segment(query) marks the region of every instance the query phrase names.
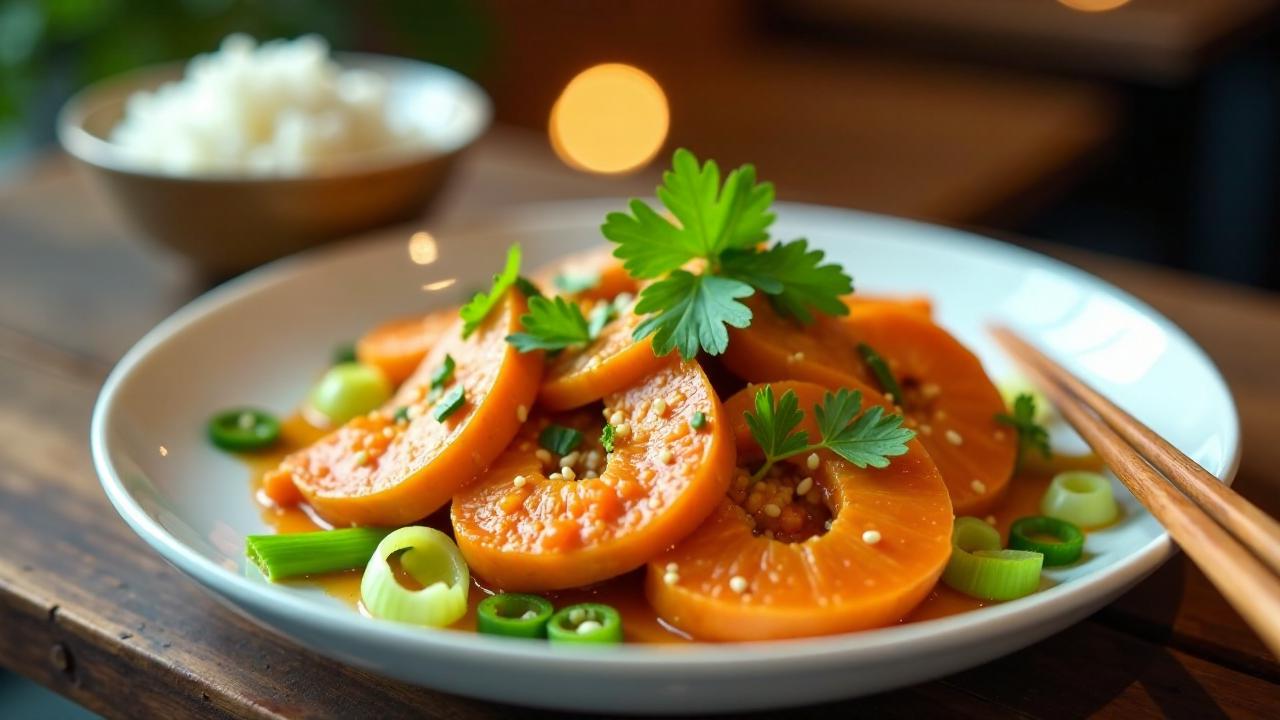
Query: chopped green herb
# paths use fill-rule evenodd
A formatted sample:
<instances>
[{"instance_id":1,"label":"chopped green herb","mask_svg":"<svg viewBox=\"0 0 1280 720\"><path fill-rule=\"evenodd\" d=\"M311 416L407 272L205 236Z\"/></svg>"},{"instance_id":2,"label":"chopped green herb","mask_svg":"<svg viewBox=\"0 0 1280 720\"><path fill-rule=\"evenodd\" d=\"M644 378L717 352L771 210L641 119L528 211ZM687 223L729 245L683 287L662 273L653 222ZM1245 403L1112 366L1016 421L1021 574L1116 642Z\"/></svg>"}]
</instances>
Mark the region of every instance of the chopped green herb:
<instances>
[{"instance_id":1,"label":"chopped green herb","mask_svg":"<svg viewBox=\"0 0 1280 720\"><path fill-rule=\"evenodd\" d=\"M442 388L453 376L456 365L454 359L448 354L446 354L442 364L431 373L430 382L432 388Z\"/></svg>"},{"instance_id":2,"label":"chopped green herb","mask_svg":"<svg viewBox=\"0 0 1280 720\"><path fill-rule=\"evenodd\" d=\"M576 272L559 274L554 277L553 284L559 290L566 293L578 293L598 287L601 281L601 275L598 269L587 269Z\"/></svg>"},{"instance_id":3,"label":"chopped green herb","mask_svg":"<svg viewBox=\"0 0 1280 720\"><path fill-rule=\"evenodd\" d=\"M1034 395L1027 393L1022 393L1015 398L1012 409L1013 414L999 413L995 415L995 421L1013 427L1018 432L1018 462L1020 463L1026 452L1031 449L1038 451L1044 458L1049 458L1051 454L1048 431L1045 427L1035 422L1036 406Z\"/></svg>"},{"instance_id":4,"label":"chopped green herb","mask_svg":"<svg viewBox=\"0 0 1280 720\"><path fill-rule=\"evenodd\" d=\"M822 449L830 450L858 467L885 468L889 463L889 458L907 453L906 443L916 436L912 430L902 427L902 415L885 414L882 407L875 405L860 414L862 403L862 392L842 389L825 395L821 404L813 407L820 434L819 442L811 444L807 432L797 429L803 419L794 390L787 390L776 402L770 385L757 390L754 400L755 412L748 411L745 416L750 431L765 455L765 462L752 477L758 481L777 462L785 458Z\"/></svg>"},{"instance_id":5,"label":"chopped green herb","mask_svg":"<svg viewBox=\"0 0 1280 720\"><path fill-rule=\"evenodd\" d=\"M592 310L588 322L588 334L592 340L598 337L607 323L611 320L618 316L619 312L613 303L605 302L600 302L595 305Z\"/></svg>"},{"instance_id":6,"label":"chopped green herb","mask_svg":"<svg viewBox=\"0 0 1280 720\"><path fill-rule=\"evenodd\" d=\"M601 433L600 442L605 451L608 453L614 452L615 448L615 444L616 428L611 424L606 424Z\"/></svg>"},{"instance_id":7,"label":"chopped green herb","mask_svg":"<svg viewBox=\"0 0 1280 720\"><path fill-rule=\"evenodd\" d=\"M579 446L582 441L582 433L575 429L559 425L552 424L543 429L539 436L539 445L546 450L562 455L569 453Z\"/></svg>"},{"instance_id":8,"label":"chopped green herb","mask_svg":"<svg viewBox=\"0 0 1280 720\"><path fill-rule=\"evenodd\" d=\"M838 264L821 264L825 254L820 250L809 250L807 240L799 239L790 242L775 245L766 250L750 249L728 251L722 258L724 274L742 281L767 294L776 310L808 324L814 320L810 308L829 315L848 315L848 308L839 297L853 291L852 280Z\"/></svg>"},{"instance_id":9,"label":"chopped green herb","mask_svg":"<svg viewBox=\"0 0 1280 720\"><path fill-rule=\"evenodd\" d=\"M525 331L510 335L505 339L523 353L536 350L559 350L575 345L587 344L591 338L588 324L577 304L558 296L549 300L543 297L534 297L529 300L529 312L520 318Z\"/></svg>"},{"instance_id":10,"label":"chopped green herb","mask_svg":"<svg viewBox=\"0 0 1280 720\"><path fill-rule=\"evenodd\" d=\"M892 401L900 405L904 402L902 389L890 370L887 363L881 355L866 343L859 343L857 349L862 358L875 377L882 390L892 396Z\"/></svg>"},{"instance_id":11,"label":"chopped green herb","mask_svg":"<svg viewBox=\"0 0 1280 720\"><path fill-rule=\"evenodd\" d=\"M707 421L706 415L701 411L697 411L693 413L689 423L691 428L695 430L699 430L704 427Z\"/></svg>"},{"instance_id":12,"label":"chopped green herb","mask_svg":"<svg viewBox=\"0 0 1280 720\"><path fill-rule=\"evenodd\" d=\"M481 324L510 288L518 282L521 259L520 245L516 244L509 248L504 268L500 274L494 276L489 292L477 292L470 301L461 308L460 314L464 322L463 337L469 337Z\"/></svg>"},{"instance_id":13,"label":"chopped green herb","mask_svg":"<svg viewBox=\"0 0 1280 720\"><path fill-rule=\"evenodd\" d=\"M334 365L356 362L357 356L355 343L347 342L335 347L331 356L331 363Z\"/></svg>"},{"instance_id":14,"label":"chopped green herb","mask_svg":"<svg viewBox=\"0 0 1280 720\"><path fill-rule=\"evenodd\" d=\"M398 423L401 422L407 422L409 419L409 406L399 406L393 415L393 421Z\"/></svg>"},{"instance_id":15,"label":"chopped green herb","mask_svg":"<svg viewBox=\"0 0 1280 720\"><path fill-rule=\"evenodd\" d=\"M432 415L436 421L443 421L462 407L465 403L465 388L461 385L456 385L444 394L432 409Z\"/></svg>"}]
</instances>

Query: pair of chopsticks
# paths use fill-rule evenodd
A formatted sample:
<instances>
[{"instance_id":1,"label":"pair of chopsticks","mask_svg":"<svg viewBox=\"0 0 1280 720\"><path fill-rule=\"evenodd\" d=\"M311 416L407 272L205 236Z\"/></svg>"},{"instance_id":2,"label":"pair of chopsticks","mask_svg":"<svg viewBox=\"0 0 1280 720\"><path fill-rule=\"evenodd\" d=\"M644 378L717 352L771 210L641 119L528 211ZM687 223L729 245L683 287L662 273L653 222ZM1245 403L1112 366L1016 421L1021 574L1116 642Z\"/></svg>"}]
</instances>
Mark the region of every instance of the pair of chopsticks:
<instances>
[{"instance_id":1,"label":"pair of chopsticks","mask_svg":"<svg viewBox=\"0 0 1280 720\"><path fill-rule=\"evenodd\" d=\"M995 327L990 330L999 344L1010 354L1088 444L1104 460L1136 498L1156 517L1173 539L1202 570L1275 655L1280 655L1280 525L1155 433L1007 328Z\"/></svg>"}]
</instances>

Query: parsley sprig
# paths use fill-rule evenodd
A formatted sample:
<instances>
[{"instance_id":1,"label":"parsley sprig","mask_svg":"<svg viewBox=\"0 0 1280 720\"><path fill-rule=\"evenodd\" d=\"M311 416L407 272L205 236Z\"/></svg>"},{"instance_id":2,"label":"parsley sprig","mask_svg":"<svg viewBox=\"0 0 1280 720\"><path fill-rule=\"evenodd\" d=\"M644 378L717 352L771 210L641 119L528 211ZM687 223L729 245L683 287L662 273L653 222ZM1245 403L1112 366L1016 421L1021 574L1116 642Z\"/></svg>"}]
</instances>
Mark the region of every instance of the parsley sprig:
<instances>
[{"instance_id":1,"label":"parsley sprig","mask_svg":"<svg viewBox=\"0 0 1280 720\"><path fill-rule=\"evenodd\" d=\"M585 344L591 340L590 328L578 305L560 296L549 299L539 296L530 298L528 302L528 313L520 317L525 332L511 334L505 339L523 353L535 350L559 350L575 345Z\"/></svg>"},{"instance_id":2,"label":"parsley sprig","mask_svg":"<svg viewBox=\"0 0 1280 720\"><path fill-rule=\"evenodd\" d=\"M811 323L813 310L833 315L848 313L839 296L852 291L852 280L838 265L821 263L825 255L800 239L762 249L775 216L769 209L775 197L772 183L757 183L754 166L745 165L727 174L722 185L720 170L713 160L701 165L692 152L681 148L674 155L672 169L665 173L656 194L675 222L639 200L631 200L628 212L610 212L601 230L607 239L617 244L614 254L634 278L657 280L643 289L635 311L648 316L633 332L637 340L653 335L654 352L662 356L676 349L687 360L701 351L720 355L728 345L728 327L743 328L751 324L752 310L740 301L758 291L769 295L777 311ZM685 267L692 261L699 261L696 271Z\"/></svg>"},{"instance_id":3,"label":"parsley sprig","mask_svg":"<svg viewBox=\"0 0 1280 720\"><path fill-rule=\"evenodd\" d=\"M1034 395L1027 393L1022 393L1016 396L1012 408L1012 414L998 413L994 416L997 422L1013 427L1018 432L1018 462L1020 463L1027 451L1034 449L1047 459L1051 454L1048 431L1045 427L1035 422L1036 406Z\"/></svg>"},{"instance_id":4,"label":"parsley sprig","mask_svg":"<svg viewBox=\"0 0 1280 720\"><path fill-rule=\"evenodd\" d=\"M464 322L462 334L464 338L469 337L482 323L487 316L501 301L508 290L520 281L521 248L517 243L509 247L504 268L499 274L495 275L489 290L478 292L460 309L460 315Z\"/></svg>"},{"instance_id":5,"label":"parsley sprig","mask_svg":"<svg viewBox=\"0 0 1280 720\"><path fill-rule=\"evenodd\" d=\"M906 443L915 437L915 432L902 426L903 416L885 413L881 406L875 404L862 413L862 392L843 389L826 393L821 404L814 406L813 412L818 425L819 437L818 442L811 442L807 432L797 429L803 418L795 391L788 390L775 400L772 387L767 385L756 392L754 399L754 412L748 411L745 418L753 437L765 455L765 463L753 474L753 480L759 480L779 461L795 455L827 449L861 468L869 467L882 468L889 466L889 458L907 453Z\"/></svg>"}]
</instances>

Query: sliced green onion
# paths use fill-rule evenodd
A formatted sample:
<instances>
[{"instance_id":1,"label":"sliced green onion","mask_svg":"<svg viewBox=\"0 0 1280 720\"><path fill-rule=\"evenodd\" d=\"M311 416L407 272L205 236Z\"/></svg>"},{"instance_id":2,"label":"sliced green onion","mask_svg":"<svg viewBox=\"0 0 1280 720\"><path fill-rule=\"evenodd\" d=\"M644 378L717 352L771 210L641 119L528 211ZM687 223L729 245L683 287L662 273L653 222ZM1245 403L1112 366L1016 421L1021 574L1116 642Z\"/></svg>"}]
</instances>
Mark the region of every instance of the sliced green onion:
<instances>
[{"instance_id":1,"label":"sliced green onion","mask_svg":"<svg viewBox=\"0 0 1280 720\"><path fill-rule=\"evenodd\" d=\"M441 387L450 380L453 376L456 366L454 359L447 353L441 365L434 370L430 377L430 384L432 388L436 388Z\"/></svg>"},{"instance_id":2,"label":"sliced green onion","mask_svg":"<svg viewBox=\"0 0 1280 720\"><path fill-rule=\"evenodd\" d=\"M550 424L539 433L539 444L542 448L560 455L568 454L581 444L583 436L581 432L575 429L555 424Z\"/></svg>"},{"instance_id":3,"label":"sliced green onion","mask_svg":"<svg viewBox=\"0 0 1280 720\"><path fill-rule=\"evenodd\" d=\"M1072 523L1056 518L1044 516L1023 517L1015 521L1010 528L1009 545L1010 549L1036 552L1044 555L1044 566L1058 566L1070 564L1078 560L1082 555L1085 536L1083 532ZM1036 538L1040 536L1052 536L1057 541L1044 541Z\"/></svg>"},{"instance_id":4,"label":"sliced green onion","mask_svg":"<svg viewBox=\"0 0 1280 720\"><path fill-rule=\"evenodd\" d=\"M274 582L282 579L362 568L368 563L379 543L391 531L378 528L348 528L326 531L265 535L251 535L246 538L246 555L270 581Z\"/></svg>"},{"instance_id":5,"label":"sliced green onion","mask_svg":"<svg viewBox=\"0 0 1280 720\"><path fill-rule=\"evenodd\" d=\"M547 627L548 637L552 642L594 644L614 644L622 641L622 620L617 610L608 605L597 603L583 603L563 608L553 615Z\"/></svg>"},{"instance_id":6,"label":"sliced green onion","mask_svg":"<svg viewBox=\"0 0 1280 720\"><path fill-rule=\"evenodd\" d=\"M547 637L547 626L554 612L553 604L544 598L536 595L516 593L502 593L485 598L477 607L477 632L511 637L542 638Z\"/></svg>"},{"instance_id":7,"label":"sliced green onion","mask_svg":"<svg viewBox=\"0 0 1280 720\"><path fill-rule=\"evenodd\" d=\"M361 581L361 598L367 610L375 617L420 625L439 627L451 624L461 618L467 611L470 580L468 568L459 550L448 536L435 529L419 526L409 526L393 531L382 540L369 560ZM387 561L398 552L402 569L423 587L417 591L404 588Z\"/></svg>"},{"instance_id":8,"label":"sliced green onion","mask_svg":"<svg viewBox=\"0 0 1280 720\"><path fill-rule=\"evenodd\" d=\"M698 430L705 426L706 422L706 414L700 411L697 411L692 414L689 424L692 429Z\"/></svg>"},{"instance_id":9,"label":"sliced green onion","mask_svg":"<svg viewBox=\"0 0 1280 720\"><path fill-rule=\"evenodd\" d=\"M1118 511L1110 482L1103 476L1097 473L1084 471L1061 472L1053 478L1041 502L1041 512L1045 515L1072 523L1081 528L1093 528L1109 524L1117 518Z\"/></svg>"},{"instance_id":10,"label":"sliced green onion","mask_svg":"<svg viewBox=\"0 0 1280 720\"><path fill-rule=\"evenodd\" d=\"M902 389L890 370L887 363L881 355L866 343L859 343L857 347L859 353L875 377L884 392L891 395L894 403L900 404L904 402Z\"/></svg>"},{"instance_id":11,"label":"sliced green onion","mask_svg":"<svg viewBox=\"0 0 1280 720\"><path fill-rule=\"evenodd\" d=\"M1046 396L1032 383L1026 378L1017 375L1013 375L1002 379L997 383L997 388L1007 409L1012 412L1018 395L1031 395L1035 410L1031 420L1038 425L1045 425L1054 413L1053 407Z\"/></svg>"},{"instance_id":12,"label":"sliced green onion","mask_svg":"<svg viewBox=\"0 0 1280 720\"><path fill-rule=\"evenodd\" d=\"M607 424L603 427L600 439L600 443L606 453L611 453L615 451L616 433L616 428L611 424Z\"/></svg>"},{"instance_id":13,"label":"sliced green onion","mask_svg":"<svg viewBox=\"0 0 1280 720\"><path fill-rule=\"evenodd\" d=\"M355 417L377 409L391 397L392 385L381 370L375 367L358 363L342 363L329 369L312 391L309 398L311 407L336 424L342 424Z\"/></svg>"},{"instance_id":14,"label":"sliced green onion","mask_svg":"<svg viewBox=\"0 0 1280 720\"><path fill-rule=\"evenodd\" d=\"M335 365L347 363L353 363L357 361L356 344L348 342L335 347L332 353L331 365Z\"/></svg>"},{"instance_id":15,"label":"sliced green onion","mask_svg":"<svg viewBox=\"0 0 1280 720\"><path fill-rule=\"evenodd\" d=\"M442 396L432 410L432 416L438 421L443 421L462 407L465 403L465 388L461 385L456 385Z\"/></svg>"},{"instance_id":16,"label":"sliced green onion","mask_svg":"<svg viewBox=\"0 0 1280 720\"><path fill-rule=\"evenodd\" d=\"M271 413L251 408L238 408L217 413L210 419L207 430L210 441L218 448L234 452L241 452L261 450L275 443L279 438L281 431L280 423Z\"/></svg>"},{"instance_id":17,"label":"sliced green onion","mask_svg":"<svg viewBox=\"0 0 1280 720\"><path fill-rule=\"evenodd\" d=\"M409 422L409 406L399 406L393 414L393 421L398 423L403 422Z\"/></svg>"},{"instance_id":18,"label":"sliced green onion","mask_svg":"<svg viewBox=\"0 0 1280 720\"><path fill-rule=\"evenodd\" d=\"M1038 588L1044 556L1035 552L1000 549L1000 534L995 528L975 517L961 517L956 519L952 540L952 555L942 575L943 582L958 591L976 598L990 600L1011 600L1029 595Z\"/></svg>"}]
</instances>

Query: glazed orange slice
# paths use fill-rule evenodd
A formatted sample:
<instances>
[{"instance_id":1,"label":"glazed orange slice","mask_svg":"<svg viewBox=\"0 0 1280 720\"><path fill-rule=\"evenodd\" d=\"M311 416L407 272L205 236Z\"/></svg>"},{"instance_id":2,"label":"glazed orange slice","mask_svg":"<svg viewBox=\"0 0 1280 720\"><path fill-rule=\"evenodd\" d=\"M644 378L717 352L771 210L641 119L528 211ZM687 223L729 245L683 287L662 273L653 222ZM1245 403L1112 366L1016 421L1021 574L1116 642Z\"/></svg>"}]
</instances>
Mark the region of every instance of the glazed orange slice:
<instances>
[{"instance_id":1,"label":"glazed orange slice","mask_svg":"<svg viewBox=\"0 0 1280 720\"><path fill-rule=\"evenodd\" d=\"M356 356L360 362L379 367L393 384L398 385L411 376L429 351L457 321L459 310L455 307L430 313L424 316L394 319L377 326L359 339L356 344Z\"/></svg>"},{"instance_id":2,"label":"glazed orange slice","mask_svg":"<svg viewBox=\"0 0 1280 720\"><path fill-rule=\"evenodd\" d=\"M634 313L634 302L620 316L606 324L597 338L581 349L567 349L549 361L546 375L539 393L539 403L549 410L562 410L577 407L590 403L635 384L667 363L668 358L655 355L649 338L634 341L632 334L643 319Z\"/></svg>"},{"instance_id":3,"label":"glazed orange slice","mask_svg":"<svg viewBox=\"0 0 1280 720\"><path fill-rule=\"evenodd\" d=\"M520 354L505 341L506 336L520 329L519 317L527 310L524 296L513 288L469 338L461 338L461 321L448 330L384 409L354 419L307 448L288 456L274 474L288 474L305 499L326 519L337 524L400 526L418 520L443 506L457 490L485 468L512 440L533 403L543 366L542 353ZM454 372L438 393L430 392L432 374L446 362L446 355L455 362ZM462 402L442 419L436 419L441 405L460 387L464 392ZM276 476L263 481L278 482Z\"/></svg>"},{"instance_id":4,"label":"glazed orange slice","mask_svg":"<svg viewBox=\"0 0 1280 720\"><path fill-rule=\"evenodd\" d=\"M755 489L742 470L732 488L748 508L727 498L693 534L647 564L646 595L660 618L699 639L729 641L764 640L830 634L884 626L900 619L927 596L945 566L951 552L952 510L942 478L919 443L912 441L907 454L894 458L887 469L859 469L825 450L817 453L816 466L810 470L808 456L792 457L771 484L776 497L761 511L748 512ZM761 518L781 519L794 505L819 507L830 517L829 528L819 526L804 538L779 539L775 528L762 531ZM742 417L752 404L757 387L749 387L726 401L725 410L734 426L740 454L744 459L759 453ZM827 389L807 382L773 382L775 398L793 389L807 414L803 426L812 436L818 432L811 413ZM778 505L789 493L793 499L779 510Z\"/></svg>"},{"instance_id":5,"label":"glazed orange slice","mask_svg":"<svg viewBox=\"0 0 1280 720\"><path fill-rule=\"evenodd\" d=\"M1017 439L1013 430L996 422L995 415L1006 411L1003 400L985 372L978 358L945 330L915 313L885 306L854 308L844 322L854 342L865 342L882 356L900 385L905 397L895 399L946 481L958 515L982 515L1001 497L1010 480L1016 463Z\"/></svg>"},{"instance_id":6,"label":"glazed orange slice","mask_svg":"<svg viewBox=\"0 0 1280 720\"><path fill-rule=\"evenodd\" d=\"M614 452L605 456L597 441L602 424L583 410L567 415L543 415L530 421L515 441L478 480L455 496L452 508L453 526L458 545L474 574L502 590L538 591L579 587L633 570L695 529L723 498L735 461L733 440L721 405L698 363L672 360L634 386L605 398L604 414L618 430ZM582 430L586 443L562 458L539 447L539 434L552 421ZM705 421L699 429L690 425L694 414L701 412ZM567 465L572 472L566 477L561 467Z\"/></svg>"}]
</instances>

